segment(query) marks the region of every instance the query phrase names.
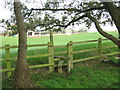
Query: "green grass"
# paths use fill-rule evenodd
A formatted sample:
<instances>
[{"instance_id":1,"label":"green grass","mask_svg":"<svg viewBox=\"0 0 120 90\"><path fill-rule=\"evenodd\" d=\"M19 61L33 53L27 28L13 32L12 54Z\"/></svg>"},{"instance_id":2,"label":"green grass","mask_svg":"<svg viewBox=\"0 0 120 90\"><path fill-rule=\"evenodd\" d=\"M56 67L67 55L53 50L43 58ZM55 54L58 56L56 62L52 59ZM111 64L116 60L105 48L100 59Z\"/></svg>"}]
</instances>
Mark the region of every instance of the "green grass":
<instances>
[{"instance_id":1,"label":"green grass","mask_svg":"<svg viewBox=\"0 0 120 90\"><path fill-rule=\"evenodd\" d=\"M66 35L58 35L54 36L54 44L57 45L62 45L68 43L70 41L81 41L90 40L94 40L100 38L105 38L98 33L80 33L80 34ZM27 40L27 44L29 45L34 44L41 44L49 42L49 36L41 36L43 37L33 38L29 37ZM0 38L2 38L2 46L4 46L6 44L10 44L12 47L14 45L18 45L18 38L16 37L7 37L7 36L5 37L1 37L0 35ZM114 36L118 36L117 31L113 31L115 32L107 32Z\"/></svg>"},{"instance_id":2,"label":"green grass","mask_svg":"<svg viewBox=\"0 0 120 90\"><path fill-rule=\"evenodd\" d=\"M34 86L34 87L39 88L119 88L120 84L119 79L119 67L114 66L111 62L111 64L106 62L99 62L95 60L90 60L92 61L88 61L82 62L78 64L74 65L74 69L70 72L68 73L64 72L61 74L59 74L55 72L52 73L48 73L47 69L45 68L40 69L36 70L37 69L32 70L33 75L32 73L31 79ZM3 76L3 86L4 88L8 88L13 87L12 82L14 81L6 81L8 80L4 79L5 77L5 76Z\"/></svg>"},{"instance_id":3,"label":"green grass","mask_svg":"<svg viewBox=\"0 0 120 90\"><path fill-rule=\"evenodd\" d=\"M54 73L47 74L43 74L40 72L36 74L33 74L32 77L31 77L36 87L47 88L118 88L118 87L120 84L119 82L118 84L118 78L119 74L118 71L118 67L113 67L115 66L104 63L92 63L95 62L91 60L92 64L91 65L87 65L91 63L87 62L84 62L74 67L74 69L69 73L65 73L59 74L54 72Z\"/></svg>"},{"instance_id":4,"label":"green grass","mask_svg":"<svg viewBox=\"0 0 120 90\"><path fill-rule=\"evenodd\" d=\"M46 68L44 72L35 73L31 76L32 81L36 87L58 88L108 88L117 88L118 86L118 69L117 67L113 67L113 65L111 65L104 63L96 63L98 64L93 64L88 67L89 66L79 65L75 65L75 68L69 73L71 74L62 73L64 74L59 74L55 73L55 72L50 74L46 73L48 71L46 71L47 69ZM70 35L65 35L67 36L62 35L58 36L54 36L54 41L55 45L65 45L70 41L81 41L92 40L96 40L99 38L105 38L98 33L80 33L82 34ZM47 36L42 36L44 37L34 38L29 38L27 39L28 45L37 44L41 44L49 42L49 37ZM34 48L28 48L27 53L28 57L30 55L43 54L48 52L47 48L46 47L40 48L41 47L36 47ZM90 43L80 44L74 45L74 51L79 50L83 50L88 49L97 48L97 42L93 42L95 43ZM30 65L34 65L39 64L48 63L48 57L43 57L41 58L32 58L28 59L29 66ZM15 37L2 37L2 45L0 46L4 46L6 44L14 45L18 45L17 40L19 38ZM95 52L89 52L74 54L74 60L77 59L84 58L97 55L97 51L93 51ZM3 87L12 87L11 82L12 81L9 81L5 80L5 76L3 73ZM103 41L102 46L105 47L114 45L115 44L110 41ZM112 49L107 49L103 50L103 53L109 53L117 51L117 48L110 48ZM17 49L13 49L12 48L10 57L16 57L17 55ZM55 50L56 52L60 51L64 51L67 49L62 47L60 48L56 48ZM118 37L117 32L108 32L111 34L117 37ZM2 54L2 58L5 58L5 52L3 49ZM16 62L14 61L12 61L12 67L15 67ZM6 66L6 62L3 62L3 68L7 67ZM115 60L115 58L113 57L109 57L111 61ZM42 69L37 69L38 71ZM67 54L62 54L65 55ZM91 60L90 61L91 63ZM36 72L36 69L35 70Z\"/></svg>"},{"instance_id":5,"label":"green grass","mask_svg":"<svg viewBox=\"0 0 120 90\"><path fill-rule=\"evenodd\" d=\"M54 36L54 39L55 45L60 44L58 45L62 44L61 45L65 44L71 40L74 41L82 41L89 40L93 40L97 39L96 40L100 37L102 38L102 36L98 33L83 33L79 34L70 35L62 36L64 35L60 36ZM79 50L84 50L88 49L97 48L97 42L93 42L91 43L86 43L74 45L73 51L74 49L74 51ZM38 47L33 48L33 46L31 49L31 47L27 49L27 55L30 56L30 55L43 54L48 52L47 48L45 47L42 48ZM29 66L30 65L43 64L48 63L48 57L43 57L39 58L32 58L28 59ZM89 52L74 54L74 61L75 59L86 58L91 56L95 56L97 52L98 51L91 51L93 52ZM47 36L42 36L44 37L34 38L28 38L28 43L35 44L35 43L38 44L41 40L45 41L42 43L47 43L49 41L49 37ZM6 45L4 44L9 42L6 41L12 41L8 43L11 45L16 45L17 41L17 37L4 37L2 39L3 41L2 45ZM115 45L110 41L103 41L102 45L103 47ZM10 53L11 52L10 58L11 57L17 57L17 49L11 49ZM117 51L117 48L113 48L111 49L107 49L103 50L103 53L114 52L112 51ZM66 48L60 47L62 48L57 48L56 47L55 52L64 51L68 49ZM5 58L5 52L3 49L2 54L2 58ZM12 63L12 67L15 67L16 64L15 63L17 62L13 61L12 60L13 65ZM117 37L117 33L115 32L108 32L111 33L115 36L116 35ZM6 62L3 62L3 65L2 65L4 69L6 66ZM61 54L65 56L67 55L65 54Z\"/></svg>"}]
</instances>

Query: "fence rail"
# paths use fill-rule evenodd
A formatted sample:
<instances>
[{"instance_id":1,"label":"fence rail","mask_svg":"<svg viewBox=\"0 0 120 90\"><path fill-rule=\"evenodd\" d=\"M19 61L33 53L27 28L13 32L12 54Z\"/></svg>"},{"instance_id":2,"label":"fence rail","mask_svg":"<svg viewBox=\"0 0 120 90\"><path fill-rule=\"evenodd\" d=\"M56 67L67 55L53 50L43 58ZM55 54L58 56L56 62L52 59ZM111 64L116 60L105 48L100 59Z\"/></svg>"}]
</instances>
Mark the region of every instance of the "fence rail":
<instances>
[{"instance_id":1,"label":"fence rail","mask_svg":"<svg viewBox=\"0 0 120 90\"><path fill-rule=\"evenodd\" d=\"M63 64L63 65L67 65L68 69L69 72L73 67L73 64L79 62L92 59L100 58L107 55L108 56L119 54L120 52L116 52L107 54L103 54L102 51L103 49L117 47L116 45L108 47L102 47L102 41L107 40L109 39L103 39L99 38L98 40L92 40L86 41L74 42L70 41L70 42L66 44L68 45L53 45L53 43L51 42L46 43L48 44L43 44L31 45L27 45L27 47L36 47L47 46L48 48L48 53L46 54L41 54L29 56L27 56L27 58L46 57L48 56L48 59L49 63L48 64L44 64L36 65L28 66L31 68L47 67L49 67L49 71L51 72L54 71L54 67L58 65L55 65L55 61L60 61L64 59L64 57L62 58L58 58L58 60L55 60L54 56L57 54L65 54L65 53L67 54L68 62L67 64ZM0 47L0 49L5 49L6 58L4 58L0 59L0 61L6 61L6 68L1 70L0 71L1 72L7 72L7 77L9 78L11 75L11 71L14 71L15 69L16 68L11 68L11 60L15 60L18 58L16 57L12 57L11 59L10 54L10 49L14 48L18 48L18 46L11 46L8 44L4 45L6 46ZM91 42L98 42L98 47L94 49L80 50L74 51L73 48L74 48L73 45L76 44L86 43L90 43ZM89 52L91 51L98 51L98 55L96 56L85 58L74 60L73 59L73 55L77 53ZM60 47L65 47L68 49L65 51L55 52L54 50L55 48L59 48Z\"/></svg>"}]
</instances>

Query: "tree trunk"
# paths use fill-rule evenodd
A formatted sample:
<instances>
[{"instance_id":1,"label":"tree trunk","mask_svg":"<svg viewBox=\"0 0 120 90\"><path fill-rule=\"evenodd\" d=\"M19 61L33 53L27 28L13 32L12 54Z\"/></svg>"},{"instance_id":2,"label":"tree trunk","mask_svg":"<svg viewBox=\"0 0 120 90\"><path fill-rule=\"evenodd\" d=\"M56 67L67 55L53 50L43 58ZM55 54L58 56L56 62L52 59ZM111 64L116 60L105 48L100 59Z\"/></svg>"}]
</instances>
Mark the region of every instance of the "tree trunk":
<instances>
[{"instance_id":1,"label":"tree trunk","mask_svg":"<svg viewBox=\"0 0 120 90\"><path fill-rule=\"evenodd\" d=\"M119 39L118 39L115 37L103 31L99 24L99 22L93 17L89 14L88 13L86 14L89 19L90 19L94 22L97 29L100 34L112 41L118 46L118 52L120 52L120 43ZM118 54L118 60L120 58L120 54ZM119 64L120 64L120 63L119 62Z\"/></svg>"},{"instance_id":2,"label":"tree trunk","mask_svg":"<svg viewBox=\"0 0 120 90\"><path fill-rule=\"evenodd\" d=\"M21 7L20 0L14 0L14 10L16 18L17 24L17 28L19 35L19 42L18 51L18 55L17 62L15 70L15 84L17 88L26 88L30 87L30 80L29 75L30 77L29 69L26 59L26 48L27 50L26 45L27 45L26 42L27 39L25 26L24 24L23 17L21 11Z\"/></svg>"},{"instance_id":3,"label":"tree trunk","mask_svg":"<svg viewBox=\"0 0 120 90\"><path fill-rule=\"evenodd\" d=\"M118 39L115 37L103 31L99 24L99 22L93 17L89 14L88 13L86 14L88 18L94 22L97 29L100 34L105 37L112 41L119 47L120 47L120 43L119 39Z\"/></svg>"},{"instance_id":4,"label":"tree trunk","mask_svg":"<svg viewBox=\"0 0 120 90\"><path fill-rule=\"evenodd\" d=\"M120 13L116 6L113 5L113 2L101 2L104 4L106 11L107 9L112 18L118 30L119 36L119 40L120 38Z\"/></svg>"},{"instance_id":5,"label":"tree trunk","mask_svg":"<svg viewBox=\"0 0 120 90\"><path fill-rule=\"evenodd\" d=\"M113 2L101 2L104 4L105 8L106 9L107 9L113 20L118 30L119 36L118 38L119 40L120 43L120 12L117 8L117 7L113 5ZM120 45L118 45L118 52L120 52ZM120 58L120 53L118 56L119 60ZM119 42L118 44L120 44Z\"/></svg>"}]
</instances>

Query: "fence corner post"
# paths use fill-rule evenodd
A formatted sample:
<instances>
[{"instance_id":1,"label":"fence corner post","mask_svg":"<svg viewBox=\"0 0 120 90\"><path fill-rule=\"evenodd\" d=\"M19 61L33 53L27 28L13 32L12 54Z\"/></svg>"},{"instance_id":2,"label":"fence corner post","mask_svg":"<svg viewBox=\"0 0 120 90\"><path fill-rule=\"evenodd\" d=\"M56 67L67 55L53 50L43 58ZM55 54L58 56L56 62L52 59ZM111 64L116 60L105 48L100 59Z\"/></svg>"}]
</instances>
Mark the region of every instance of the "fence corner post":
<instances>
[{"instance_id":1,"label":"fence corner post","mask_svg":"<svg viewBox=\"0 0 120 90\"><path fill-rule=\"evenodd\" d=\"M67 43L67 54L69 58L68 65L68 73L72 68L73 70L73 45L72 41L69 41L68 45Z\"/></svg>"},{"instance_id":2,"label":"fence corner post","mask_svg":"<svg viewBox=\"0 0 120 90\"><path fill-rule=\"evenodd\" d=\"M5 47L6 59L9 59L10 57L10 45L8 44L6 44ZM6 68L9 70L11 67L11 60L7 60L6 63ZM7 71L7 78L10 79L12 75L12 72L11 71Z\"/></svg>"},{"instance_id":3,"label":"fence corner post","mask_svg":"<svg viewBox=\"0 0 120 90\"><path fill-rule=\"evenodd\" d=\"M100 37L98 40L98 53L100 57L100 61L102 57L102 39Z\"/></svg>"},{"instance_id":4,"label":"fence corner post","mask_svg":"<svg viewBox=\"0 0 120 90\"><path fill-rule=\"evenodd\" d=\"M53 43L49 42L48 43L48 53L52 55L49 56L49 62L50 66L49 67L49 71L52 72L54 71L54 64L55 66L54 61L54 50Z\"/></svg>"}]
</instances>

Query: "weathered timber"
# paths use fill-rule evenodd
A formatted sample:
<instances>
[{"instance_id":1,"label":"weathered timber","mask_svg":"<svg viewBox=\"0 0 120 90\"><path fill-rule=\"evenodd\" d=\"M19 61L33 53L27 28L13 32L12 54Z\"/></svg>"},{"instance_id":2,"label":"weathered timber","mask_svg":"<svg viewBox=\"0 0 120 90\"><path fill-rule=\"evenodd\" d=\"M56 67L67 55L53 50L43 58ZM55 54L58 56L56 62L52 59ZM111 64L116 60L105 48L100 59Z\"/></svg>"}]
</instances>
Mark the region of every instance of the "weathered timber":
<instances>
[{"instance_id":1,"label":"weathered timber","mask_svg":"<svg viewBox=\"0 0 120 90\"><path fill-rule=\"evenodd\" d=\"M35 47L44 46L48 46L48 44L36 44L34 45L27 45L27 47ZM0 49L13 48L18 48L18 46L9 46L5 47L7 46L3 46L1 47L0 48Z\"/></svg>"},{"instance_id":2,"label":"weathered timber","mask_svg":"<svg viewBox=\"0 0 120 90\"><path fill-rule=\"evenodd\" d=\"M78 51L73 51L73 54L77 53L81 53L90 51L94 51L98 50L96 47L95 49L91 49Z\"/></svg>"},{"instance_id":3,"label":"weathered timber","mask_svg":"<svg viewBox=\"0 0 120 90\"><path fill-rule=\"evenodd\" d=\"M60 56L54 56L55 59L58 58L62 60L66 59L70 59L70 57Z\"/></svg>"},{"instance_id":4,"label":"weathered timber","mask_svg":"<svg viewBox=\"0 0 120 90\"><path fill-rule=\"evenodd\" d=\"M6 59L8 59L10 56L10 48L6 48L5 50L6 54ZM6 68L9 69L11 68L11 60L10 60L6 61ZM12 73L13 72L9 71L7 73L7 78L10 79L12 74ZM9 44L6 44L5 47L9 47Z\"/></svg>"},{"instance_id":5,"label":"weathered timber","mask_svg":"<svg viewBox=\"0 0 120 90\"><path fill-rule=\"evenodd\" d=\"M52 72L54 71L54 54L53 43L52 42L48 42L48 53L52 55L49 56L49 64L52 64L52 66L49 66L49 71Z\"/></svg>"},{"instance_id":6,"label":"weathered timber","mask_svg":"<svg viewBox=\"0 0 120 90\"><path fill-rule=\"evenodd\" d=\"M67 47L67 45L57 45L53 46L54 48L63 47Z\"/></svg>"},{"instance_id":7,"label":"weathered timber","mask_svg":"<svg viewBox=\"0 0 120 90\"><path fill-rule=\"evenodd\" d=\"M42 64L38 65L34 65L28 67L30 68L36 68L45 67L52 66L52 64ZM8 69L4 69L0 70L0 72L1 72L14 71L16 69L14 68L10 68Z\"/></svg>"},{"instance_id":8,"label":"weathered timber","mask_svg":"<svg viewBox=\"0 0 120 90\"><path fill-rule=\"evenodd\" d=\"M39 54L37 55L27 56L27 58L35 58L40 57L44 57L52 55L53 54ZM0 59L0 61L4 61L7 60L5 61L12 60L16 60L17 58L18 57L14 57L12 58L6 58Z\"/></svg>"},{"instance_id":9,"label":"weathered timber","mask_svg":"<svg viewBox=\"0 0 120 90\"><path fill-rule=\"evenodd\" d=\"M97 40L91 40L87 41L82 41L76 42L72 42L72 44L78 44L83 43L94 42L99 41Z\"/></svg>"},{"instance_id":10,"label":"weathered timber","mask_svg":"<svg viewBox=\"0 0 120 90\"><path fill-rule=\"evenodd\" d=\"M66 51L62 51L58 52L54 52L54 54L64 54L68 52Z\"/></svg>"},{"instance_id":11,"label":"weathered timber","mask_svg":"<svg viewBox=\"0 0 120 90\"><path fill-rule=\"evenodd\" d=\"M60 60L58 64L58 73L62 73L62 66L64 62L63 60Z\"/></svg>"},{"instance_id":12,"label":"weathered timber","mask_svg":"<svg viewBox=\"0 0 120 90\"><path fill-rule=\"evenodd\" d=\"M73 63L75 63L88 60L99 58L102 56L95 56L96 57L91 57L80 59L74 60ZM120 52L113 52L115 53L104 54L103 56L109 56L118 54Z\"/></svg>"},{"instance_id":13,"label":"weathered timber","mask_svg":"<svg viewBox=\"0 0 120 90\"><path fill-rule=\"evenodd\" d=\"M98 59L102 60L102 39L100 37L98 40L98 55L101 57Z\"/></svg>"},{"instance_id":14,"label":"weathered timber","mask_svg":"<svg viewBox=\"0 0 120 90\"><path fill-rule=\"evenodd\" d=\"M73 60L73 44L72 43L74 42L70 41L67 45L67 54L70 59L69 58L68 65L68 73L72 68L73 70L73 62L72 64Z\"/></svg>"},{"instance_id":15,"label":"weathered timber","mask_svg":"<svg viewBox=\"0 0 120 90\"><path fill-rule=\"evenodd\" d=\"M37 68L44 67L53 66L55 64L43 64L39 65L34 65L28 67L30 68Z\"/></svg>"}]
</instances>

